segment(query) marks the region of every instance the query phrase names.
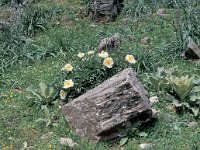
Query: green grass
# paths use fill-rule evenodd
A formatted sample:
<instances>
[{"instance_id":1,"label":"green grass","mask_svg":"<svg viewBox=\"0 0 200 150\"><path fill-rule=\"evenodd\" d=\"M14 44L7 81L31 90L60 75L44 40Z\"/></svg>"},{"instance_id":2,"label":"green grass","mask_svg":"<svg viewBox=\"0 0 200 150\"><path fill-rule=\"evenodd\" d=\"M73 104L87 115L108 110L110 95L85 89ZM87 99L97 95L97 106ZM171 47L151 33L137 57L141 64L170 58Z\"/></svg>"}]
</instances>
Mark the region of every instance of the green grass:
<instances>
[{"instance_id":1,"label":"green grass","mask_svg":"<svg viewBox=\"0 0 200 150\"><path fill-rule=\"evenodd\" d=\"M65 6L71 9L64 9L64 11L49 22L49 27L47 31L38 33L32 38L33 42L33 47L31 47L31 52L35 52L35 57L29 61L21 60L21 65L16 65L2 73L0 84L0 91L4 96L0 100L0 149L3 149L3 147L12 145L14 149L19 149L23 147L23 143L27 141L27 147L33 147L33 149L50 149L50 144L53 149L71 149L68 147L60 145L59 140L62 137L69 137L80 145L73 149L90 150L96 149L101 150L107 150L112 147L119 147L118 143L112 144L106 143L93 144L86 140L80 138L73 133L65 121L58 106L56 105L49 107L50 113L54 116L57 126L49 127L45 127L45 124L36 123L36 119L45 117L44 111L32 105L32 102L26 98L27 94L23 90L30 86L37 88L39 83L42 81L51 85L59 85L63 82L59 79L62 73L60 70L66 62L70 62L77 61L76 54L81 51L85 52L96 48L101 37L109 36L117 32L120 34L122 40L121 51L112 53L114 58L129 53L135 55L139 63L144 61L147 68L141 67L138 69L138 63L134 67L138 72L139 78L151 95L157 94L148 85L146 78L146 73L153 72L160 66L172 67L177 66L178 70L184 74L195 74L199 76L199 66L189 61L183 60L180 56L181 51L176 49L174 45L175 34L172 27L173 15L173 10L170 10L171 16L163 20L154 14L146 18L142 18L135 22L131 19L127 24L123 22L123 16L121 16L114 22L105 24L93 22L87 18L81 19L79 16L80 3L69 1L62 3L62 0L47 0L34 4L49 10L53 7L62 8ZM193 128L188 128L187 124L195 119L189 112L179 116L175 111L170 109L171 103L165 96L160 96L160 102L153 107L161 111L158 116L158 120L154 126L144 128L140 130L148 133L148 137L141 137L134 135L130 138L128 142L123 148L127 150L139 149L138 145L142 143L152 143L156 145L152 149L164 150L162 149L170 150L174 149L183 150L196 150L200 148L200 126ZM149 36L151 39L151 44L148 46L143 46L139 43L144 36ZM43 140L42 136L51 132L54 132ZM135 41L129 41L129 36L135 36ZM56 21L60 21L60 25L54 26ZM96 27L91 27L91 24L96 24ZM16 91L20 88L22 91ZM199 124L200 120L196 120Z\"/></svg>"}]
</instances>

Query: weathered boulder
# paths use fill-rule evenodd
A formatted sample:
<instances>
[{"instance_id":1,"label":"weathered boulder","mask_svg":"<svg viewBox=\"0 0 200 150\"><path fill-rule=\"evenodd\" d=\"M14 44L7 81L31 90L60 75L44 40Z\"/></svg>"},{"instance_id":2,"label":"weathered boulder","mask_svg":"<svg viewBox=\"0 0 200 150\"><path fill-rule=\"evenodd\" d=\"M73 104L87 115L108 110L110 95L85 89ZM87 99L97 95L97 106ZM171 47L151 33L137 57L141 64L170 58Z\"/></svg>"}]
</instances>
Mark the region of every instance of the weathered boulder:
<instances>
[{"instance_id":1,"label":"weathered boulder","mask_svg":"<svg viewBox=\"0 0 200 150\"><path fill-rule=\"evenodd\" d=\"M116 75L107 80L100 85L77 98L73 101L63 106L62 107L62 111L69 125L79 136L87 138L93 141L106 140L110 140L118 138L120 135L119 130L118 132L119 127L123 127L127 123L132 122L140 120L145 120L151 117L152 113L147 91L146 91L137 79L136 73L133 69L129 68Z\"/></svg>"},{"instance_id":2,"label":"weathered boulder","mask_svg":"<svg viewBox=\"0 0 200 150\"><path fill-rule=\"evenodd\" d=\"M90 8L92 15L94 19L98 19L101 16L108 16L112 18L116 17L120 12L123 6L123 4L124 0L91 0L90 3Z\"/></svg>"},{"instance_id":3,"label":"weathered boulder","mask_svg":"<svg viewBox=\"0 0 200 150\"><path fill-rule=\"evenodd\" d=\"M197 45L196 43L192 42L191 42L187 45L187 49L183 54L182 52L181 56L187 59L200 59L200 49Z\"/></svg>"},{"instance_id":4,"label":"weathered boulder","mask_svg":"<svg viewBox=\"0 0 200 150\"><path fill-rule=\"evenodd\" d=\"M151 41L151 39L147 36L145 37L141 40L141 44L147 46L145 45L149 45Z\"/></svg>"},{"instance_id":5,"label":"weathered boulder","mask_svg":"<svg viewBox=\"0 0 200 150\"><path fill-rule=\"evenodd\" d=\"M120 47L120 43L121 43L120 37L118 33L114 34L113 36L105 38L101 40L99 45L97 49L99 53L100 52L104 50L109 50L110 51L115 48L119 48Z\"/></svg>"}]
</instances>

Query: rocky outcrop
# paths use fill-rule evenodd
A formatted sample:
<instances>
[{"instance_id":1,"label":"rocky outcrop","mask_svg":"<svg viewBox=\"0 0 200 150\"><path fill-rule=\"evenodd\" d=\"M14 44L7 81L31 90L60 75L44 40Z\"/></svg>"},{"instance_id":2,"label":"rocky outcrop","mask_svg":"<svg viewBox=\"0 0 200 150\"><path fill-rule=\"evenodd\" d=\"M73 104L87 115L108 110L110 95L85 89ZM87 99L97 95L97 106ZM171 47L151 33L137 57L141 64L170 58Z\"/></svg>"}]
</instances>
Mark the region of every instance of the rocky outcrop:
<instances>
[{"instance_id":1,"label":"rocky outcrop","mask_svg":"<svg viewBox=\"0 0 200 150\"><path fill-rule=\"evenodd\" d=\"M93 18L96 19L100 19L98 18L104 16L108 16L112 19L116 17L120 12L123 6L123 4L124 0L91 0L90 3L90 8L92 15Z\"/></svg>"},{"instance_id":2,"label":"rocky outcrop","mask_svg":"<svg viewBox=\"0 0 200 150\"><path fill-rule=\"evenodd\" d=\"M106 140L110 140L118 138L121 134L119 133L118 129L127 123L136 121L136 117L140 120L145 120L151 117L152 113L150 107L150 103L147 92L136 78L136 72L130 68L126 69L118 74L107 80L100 85L84 94L73 101L62 107L62 111L68 124L73 130L77 134L82 137L85 137L93 141Z\"/></svg>"}]
</instances>

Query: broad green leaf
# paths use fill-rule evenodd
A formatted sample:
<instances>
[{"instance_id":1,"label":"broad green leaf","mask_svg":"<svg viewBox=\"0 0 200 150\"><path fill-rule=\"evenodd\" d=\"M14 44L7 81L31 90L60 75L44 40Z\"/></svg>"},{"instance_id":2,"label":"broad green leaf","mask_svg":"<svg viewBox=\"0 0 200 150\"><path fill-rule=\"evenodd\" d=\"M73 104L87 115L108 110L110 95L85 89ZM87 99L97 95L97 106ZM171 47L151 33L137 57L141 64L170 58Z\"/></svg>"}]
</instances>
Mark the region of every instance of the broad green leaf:
<instances>
[{"instance_id":1,"label":"broad green leaf","mask_svg":"<svg viewBox=\"0 0 200 150\"><path fill-rule=\"evenodd\" d=\"M140 132L139 135L141 137L147 137L148 135L148 134L144 132Z\"/></svg>"},{"instance_id":2,"label":"broad green leaf","mask_svg":"<svg viewBox=\"0 0 200 150\"><path fill-rule=\"evenodd\" d=\"M195 80L192 82L196 85L199 85L200 87L200 79L196 80Z\"/></svg>"},{"instance_id":3,"label":"broad green leaf","mask_svg":"<svg viewBox=\"0 0 200 150\"><path fill-rule=\"evenodd\" d=\"M181 107L182 105L182 104L175 100L174 99L173 104L177 107Z\"/></svg>"},{"instance_id":4,"label":"broad green leaf","mask_svg":"<svg viewBox=\"0 0 200 150\"><path fill-rule=\"evenodd\" d=\"M46 89L47 91L47 86L44 82L40 82L39 85L41 93L42 96L46 98L47 98Z\"/></svg>"},{"instance_id":5,"label":"broad green leaf","mask_svg":"<svg viewBox=\"0 0 200 150\"><path fill-rule=\"evenodd\" d=\"M187 103L182 103L182 106L183 104L186 108L190 108L190 105Z\"/></svg>"},{"instance_id":6,"label":"broad green leaf","mask_svg":"<svg viewBox=\"0 0 200 150\"><path fill-rule=\"evenodd\" d=\"M199 113L199 108L195 108L197 109L193 108L191 109L195 117L197 117Z\"/></svg>"},{"instance_id":7,"label":"broad green leaf","mask_svg":"<svg viewBox=\"0 0 200 150\"><path fill-rule=\"evenodd\" d=\"M35 96L41 100L43 100L42 96L38 94L37 94L36 90L35 90L30 87L29 87L25 90L29 92L30 92Z\"/></svg>"},{"instance_id":8,"label":"broad green leaf","mask_svg":"<svg viewBox=\"0 0 200 150\"><path fill-rule=\"evenodd\" d=\"M181 100L182 102L189 93L192 89L194 85L192 81L193 81L193 77L189 78L189 76L181 76L180 78L175 76L169 76L171 77L167 78L170 84L172 85L173 89L179 97Z\"/></svg>"},{"instance_id":9,"label":"broad green leaf","mask_svg":"<svg viewBox=\"0 0 200 150\"><path fill-rule=\"evenodd\" d=\"M158 67L157 70L156 76L160 78L161 78L162 74L165 70L164 67Z\"/></svg>"},{"instance_id":10,"label":"broad green leaf","mask_svg":"<svg viewBox=\"0 0 200 150\"><path fill-rule=\"evenodd\" d=\"M191 93L200 93L200 86L196 86L192 88L194 89L191 90Z\"/></svg>"},{"instance_id":11,"label":"broad green leaf","mask_svg":"<svg viewBox=\"0 0 200 150\"><path fill-rule=\"evenodd\" d=\"M53 87L49 87L49 93L48 97L51 97L54 92L54 88Z\"/></svg>"},{"instance_id":12,"label":"broad green leaf","mask_svg":"<svg viewBox=\"0 0 200 150\"><path fill-rule=\"evenodd\" d=\"M46 105L42 105L44 106L41 106L45 113L47 121L48 120L50 119L50 114L48 109Z\"/></svg>"},{"instance_id":13,"label":"broad green leaf","mask_svg":"<svg viewBox=\"0 0 200 150\"><path fill-rule=\"evenodd\" d=\"M150 78L149 76L149 80L151 84L154 88L154 89L158 91L159 89L160 84L160 80L151 76Z\"/></svg>"},{"instance_id":14,"label":"broad green leaf","mask_svg":"<svg viewBox=\"0 0 200 150\"><path fill-rule=\"evenodd\" d=\"M121 139L120 142L120 146L122 146L126 144L128 140L128 137L125 137Z\"/></svg>"},{"instance_id":15,"label":"broad green leaf","mask_svg":"<svg viewBox=\"0 0 200 150\"><path fill-rule=\"evenodd\" d=\"M41 122L46 122L46 119L42 118L40 118L36 120L36 123Z\"/></svg>"}]
</instances>

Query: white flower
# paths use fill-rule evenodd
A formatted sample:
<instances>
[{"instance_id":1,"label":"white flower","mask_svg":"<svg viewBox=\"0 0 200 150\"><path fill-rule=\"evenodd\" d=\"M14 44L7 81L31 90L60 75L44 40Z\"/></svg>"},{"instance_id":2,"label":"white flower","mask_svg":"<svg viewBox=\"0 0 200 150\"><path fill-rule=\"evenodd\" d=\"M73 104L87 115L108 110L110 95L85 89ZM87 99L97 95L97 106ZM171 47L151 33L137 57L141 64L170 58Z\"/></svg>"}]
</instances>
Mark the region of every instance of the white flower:
<instances>
[{"instance_id":1,"label":"white flower","mask_svg":"<svg viewBox=\"0 0 200 150\"><path fill-rule=\"evenodd\" d=\"M137 62L134 57L133 55L126 55L125 60L130 63L135 64Z\"/></svg>"},{"instance_id":2,"label":"white flower","mask_svg":"<svg viewBox=\"0 0 200 150\"><path fill-rule=\"evenodd\" d=\"M88 51L88 53L86 54L90 55L94 55L95 51Z\"/></svg>"},{"instance_id":3,"label":"white flower","mask_svg":"<svg viewBox=\"0 0 200 150\"><path fill-rule=\"evenodd\" d=\"M108 58L105 58L103 62L104 66L106 66L108 68L112 68L114 63L113 59L110 57L106 57Z\"/></svg>"},{"instance_id":4,"label":"white flower","mask_svg":"<svg viewBox=\"0 0 200 150\"><path fill-rule=\"evenodd\" d=\"M100 53L98 53L98 56L101 58L107 58L109 55L107 52L103 51Z\"/></svg>"},{"instance_id":5,"label":"white flower","mask_svg":"<svg viewBox=\"0 0 200 150\"><path fill-rule=\"evenodd\" d=\"M63 90L60 91L60 96L61 100L65 100L67 95L65 91Z\"/></svg>"},{"instance_id":6,"label":"white flower","mask_svg":"<svg viewBox=\"0 0 200 150\"><path fill-rule=\"evenodd\" d=\"M77 56L80 58L83 58L85 55L85 53L79 52Z\"/></svg>"},{"instance_id":7,"label":"white flower","mask_svg":"<svg viewBox=\"0 0 200 150\"><path fill-rule=\"evenodd\" d=\"M65 80L64 83L64 87L62 87L66 89L74 86L74 82L70 79L71 80Z\"/></svg>"},{"instance_id":8,"label":"white flower","mask_svg":"<svg viewBox=\"0 0 200 150\"><path fill-rule=\"evenodd\" d=\"M73 66L71 64L67 64L64 66L65 67L61 69L63 70L67 70L65 71L71 72L73 70Z\"/></svg>"}]
</instances>

